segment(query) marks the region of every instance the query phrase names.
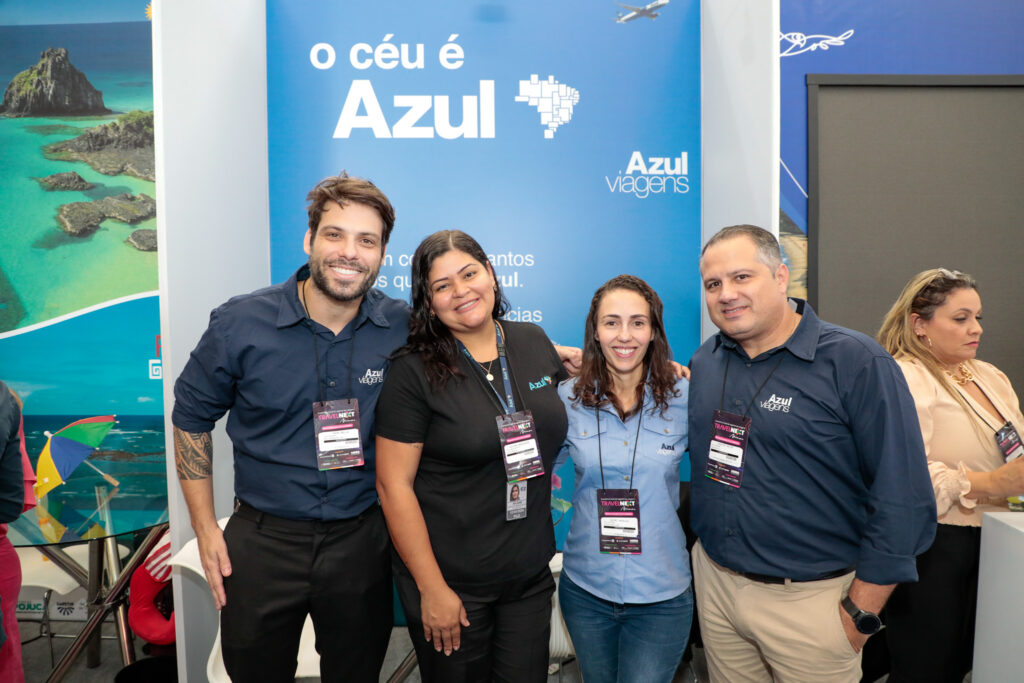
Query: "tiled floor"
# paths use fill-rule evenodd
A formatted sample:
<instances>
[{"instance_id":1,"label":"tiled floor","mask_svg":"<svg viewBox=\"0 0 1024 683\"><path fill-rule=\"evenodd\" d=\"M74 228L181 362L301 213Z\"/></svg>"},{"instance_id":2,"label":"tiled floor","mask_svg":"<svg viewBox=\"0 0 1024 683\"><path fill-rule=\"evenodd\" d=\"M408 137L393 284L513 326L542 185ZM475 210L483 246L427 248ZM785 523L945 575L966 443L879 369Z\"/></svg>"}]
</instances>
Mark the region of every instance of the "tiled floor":
<instances>
[{"instance_id":1,"label":"tiled floor","mask_svg":"<svg viewBox=\"0 0 1024 683\"><path fill-rule=\"evenodd\" d=\"M122 665L116 640L103 640L101 647L101 665L93 669L87 668L85 653L80 655L65 680L69 683L110 683L121 669ZM43 683L51 670L48 646L45 640L41 639L23 646L23 657L27 683ZM385 681L400 664L412 647L407 628L395 628L380 680ZM694 662L698 671L702 673L702 678L695 677L691 666L684 666L676 675L673 683L694 683L707 680L703 667L703 653L698 650ZM549 676L549 681L564 683L580 683L580 677L576 662L572 660ZM54 640L55 655L58 660L71 643L70 639L59 638ZM57 622L54 630L61 633L72 633L82 624L71 622ZM38 632L38 623L24 621L21 625L23 640ZM414 670L406 681L418 683L420 679L418 671ZM110 623L104 626L104 633L111 636L114 632ZM141 643L136 642L137 655L142 658ZM320 679L300 679L311 683Z\"/></svg>"}]
</instances>

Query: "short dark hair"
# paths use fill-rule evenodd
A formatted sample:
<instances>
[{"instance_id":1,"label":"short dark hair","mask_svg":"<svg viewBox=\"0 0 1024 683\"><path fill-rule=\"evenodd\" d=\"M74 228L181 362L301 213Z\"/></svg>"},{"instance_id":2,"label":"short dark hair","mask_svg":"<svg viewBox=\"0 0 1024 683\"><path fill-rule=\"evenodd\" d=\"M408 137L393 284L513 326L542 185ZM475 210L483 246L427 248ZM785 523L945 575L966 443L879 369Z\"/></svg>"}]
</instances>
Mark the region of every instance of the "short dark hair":
<instances>
[{"instance_id":1,"label":"short dark hair","mask_svg":"<svg viewBox=\"0 0 1024 683\"><path fill-rule=\"evenodd\" d=\"M431 293L429 279L431 268L436 259L453 250L462 251L486 267L490 268L489 259L480 245L473 237L459 230L442 230L434 233L423 240L414 252L411 267L411 296L412 312L410 316L408 342L396 355L410 352L419 354L423 360L429 381L435 389L443 386L449 378L460 374L457 364L459 352L456 340L447 326L431 314ZM495 274L495 296L491 315L495 320L509 311L509 305L503 294L500 281Z\"/></svg>"},{"instance_id":2,"label":"short dark hair","mask_svg":"<svg viewBox=\"0 0 1024 683\"><path fill-rule=\"evenodd\" d=\"M586 318L581 368L573 388L573 401L588 407L604 406L612 402L608 397L614 395L612 390L613 384L607 369L607 363L596 337L598 309L604 296L614 290L627 290L639 294L649 305L652 337L643 361L646 380L637 387L636 408L630 414L642 409L644 386L650 386L656 406L664 416L670 398L679 394L675 389L676 377L670 362L670 352L663 321L663 305L659 296L647 282L635 276L623 274L609 280L595 292Z\"/></svg>"},{"instance_id":3,"label":"short dark hair","mask_svg":"<svg viewBox=\"0 0 1024 683\"><path fill-rule=\"evenodd\" d=\"M783 262L781 250L778 241L772 233L760 227L747 224L741 224L723 228L709 239L701 251L702 258L710 246L719 242L737 237L747 237L752 241L757 249L758 259L774 272Z\"/></svg>"},{"instance_id":4,"label":"short dark hair","mask_svg":"<svg viewBox=\"0 0 1024 683\"><path fill-rule=\"evenodd\" d=\"M308 227L314 238L328 202L335 202L343 209L350 203L360 204L376 210L383 223L382 244L387 244L395 222L395 211L387 197L371 181L350 176L343 169L338 176L330 176L320 181L307 195L306 199L310 202L308 208Z\"/></svg>"}]
</instances>

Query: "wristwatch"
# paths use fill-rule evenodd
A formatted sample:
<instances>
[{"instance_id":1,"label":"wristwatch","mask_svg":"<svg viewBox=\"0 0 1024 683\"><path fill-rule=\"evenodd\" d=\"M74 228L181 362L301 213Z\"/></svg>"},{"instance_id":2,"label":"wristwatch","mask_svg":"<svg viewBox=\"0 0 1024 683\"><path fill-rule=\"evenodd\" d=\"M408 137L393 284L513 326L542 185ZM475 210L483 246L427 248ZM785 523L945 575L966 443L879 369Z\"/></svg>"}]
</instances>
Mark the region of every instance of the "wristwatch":
<instances>
[{"instance_id":1,"label":"wristwatch","mask_svg":"<svg viewBox=\"0 0 1024 683\"><path fill-rule=\"evenodd\" d=\"M878 615L861 609L847 595L842 599L841 603L843 607L852 619L855 626L860 633L870 636L875 634L883 628L883 623Z\"/></svg>"}]
</instances>

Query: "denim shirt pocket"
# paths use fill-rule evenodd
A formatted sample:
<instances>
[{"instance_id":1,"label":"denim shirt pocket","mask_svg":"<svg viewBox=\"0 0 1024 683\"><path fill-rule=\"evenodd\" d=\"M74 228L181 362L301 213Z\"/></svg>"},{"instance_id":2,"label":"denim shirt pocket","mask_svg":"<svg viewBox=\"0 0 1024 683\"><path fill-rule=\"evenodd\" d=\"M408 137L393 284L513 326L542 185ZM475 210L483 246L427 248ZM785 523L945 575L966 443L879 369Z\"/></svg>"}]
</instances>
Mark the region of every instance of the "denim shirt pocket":
<instances>
[{"instance_id":1,"label":"denim shirt pocket","mask_svg":"<svg viewBox=\"0 0 1024 683\"><path fill-rule=\"evenodd\" d=\"M687 448L687 424L681 420L675 420L651 419L649 415L645 414L645 419L641 427L641 440L638 450L638 455L662 463L672 463L677 466Z\"/></svg>"},{"instance_id":2,"label":"denim shirt pocket","mask_svg":"<svg viewBox=\"0 0 1024 683\"><path fill-rule=\"evenodd\" d=\"M598 440L599 432L602 439L607 439L609 426L606 420L602 419L600 425L600 432L592 410L584 411L571 411L569 415L567 438L569 445L569 453L572 458L578 474L580 469L598 468Z\"/></svg>"}]
</instances>

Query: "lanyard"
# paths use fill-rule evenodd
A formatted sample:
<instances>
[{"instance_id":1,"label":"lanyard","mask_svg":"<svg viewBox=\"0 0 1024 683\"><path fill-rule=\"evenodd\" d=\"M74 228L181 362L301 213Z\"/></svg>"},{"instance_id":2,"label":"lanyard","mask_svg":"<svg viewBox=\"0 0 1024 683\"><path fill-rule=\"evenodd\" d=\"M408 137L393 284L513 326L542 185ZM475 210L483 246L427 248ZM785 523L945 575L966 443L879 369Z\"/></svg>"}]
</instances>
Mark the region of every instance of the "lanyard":
<instances>
[{"instance_id":1,"label":"lanyard","mask_svg":"<svg viewBox=\"0 0 1024 683\"><path fill-rule=\"evenodd\" d=\"M305 284L309 281L308 277L300 288L300 299L303 309L305 322L313 337L313 349L319 401L324 403L324 391L322 383L317 341L317 333L314 326L314 323L309 316L305 301ZM352 397L352 371L354 355L355 339L355 331L353 328L353 333L351 339L349 360L348 364L347 397Z\"/></svg>"},{"instance_id":2,"label":"lanyard","mask_svg":"<svg viewBox=\"0 0 1024 683\"><path fill-rule=\"evenodd\" d=\"M641 423L642 423L643 406L641 403L641 408L638 414L638 421L637 430L634 442L629 482L630 484L629 489L632 490L633 486L633 477L635 465L636 454L639 437ZM602 489L605 489L605 481L603 469L603 457L601 445L600 420L600 409L596 405L594 409L597 424L599 455L599 465L601 477Z\"/></svg>"},{"instance_id":3,"label":"lanyard","mask_svg":"<svg viewBox=\"0 0 1024 683\"><path fill-rule=\"evenodd\" d=\"M964 401L986 426L992 429L992 426L990 420L992 416L991 415L987 416L977 409L972 403L973 397L967 395ZM994 407L994 403L984 390L975 382L976 385ZM1009 423L1009 421L1003 416L1004 423ZM994 432L998 432L1000 429L993 429ZM966 394L966 390L960 393ZM997 413L998 411L998 407L996 407ZM1001 412L1000 415L1002 417Z\"/></svg>"},{"instance_id":4,"label":"lanyard","mask_svg":"<svg viewBox=\"0 0 1024 683\"><path fill-rule=\"evenodd\" d=\"M743 415L746 418L757 396L764 387L780 365L784 357L784 351L779 351L779 359L765 378L755 391ZM729 366L732 355L730 351L726 351L726 363L724 372L719 411L723 408Z\"/></svg>"},{"instance_id":5,"label":"lanyard","mask_svg":"<svg viewBox=\"0 0 1024 683\"><path fill-rule=\"evenodd\" d=\"M484 382L496 396L505 414L513 414L516 409L505 345L500 327L495 320L495 328L498 356L506 396L504 400L491 383L484 378ZM482 369L461 341L456 340L459 347L479 374L483 377Z\"/></svg>"}]
</instances>

